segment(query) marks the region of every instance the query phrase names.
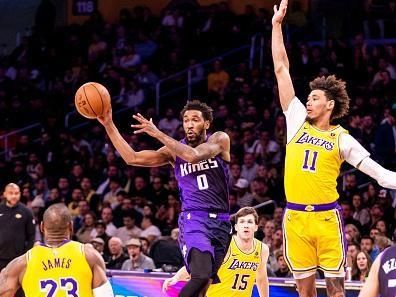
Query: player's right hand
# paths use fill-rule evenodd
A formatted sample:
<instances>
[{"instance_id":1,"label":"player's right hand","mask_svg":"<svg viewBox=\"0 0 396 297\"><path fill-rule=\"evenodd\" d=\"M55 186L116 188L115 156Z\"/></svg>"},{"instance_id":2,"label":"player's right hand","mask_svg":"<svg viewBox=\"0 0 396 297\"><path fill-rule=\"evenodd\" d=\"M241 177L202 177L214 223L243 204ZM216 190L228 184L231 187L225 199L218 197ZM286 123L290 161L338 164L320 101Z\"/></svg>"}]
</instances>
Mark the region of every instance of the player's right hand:
<instances>
[{"instance_id":1,"label":"player's right hand","mask_svg":"<svg viewBox=\"0 0 396 297\"><path fill-rule=\"evenodd\" d=\"M165 279L165 280L162 287L162 291L165 293L168 289L169 286L171 286L175 285L178 281L173 277L171 278Z\"/></svg>"},{"instance_id":2,"label":"player's right hand","mask_svg":"<svg viewBox=\"0 0 396 297\"><path fill-rule=\"evenodd\" d=\"M102 115L97 117L97 119L104 127L112 122L112 109L110 108L109 110L105 111L104 112Z\"/></svg>"},{"instance_id":3,"label":"player's right hand","mask_svg":"<svg viewBox=\"0 0 396 297\"><path fill-rule=\"evenodd\" d=\"M277 5L274 5L273 10L274 10L274 14L272 20L272 25L274 25L278 23L282 23L283 20L286 14L288 4L288 0L282 0L279 6L279 10Z\"/></svg>"}]
</instances>

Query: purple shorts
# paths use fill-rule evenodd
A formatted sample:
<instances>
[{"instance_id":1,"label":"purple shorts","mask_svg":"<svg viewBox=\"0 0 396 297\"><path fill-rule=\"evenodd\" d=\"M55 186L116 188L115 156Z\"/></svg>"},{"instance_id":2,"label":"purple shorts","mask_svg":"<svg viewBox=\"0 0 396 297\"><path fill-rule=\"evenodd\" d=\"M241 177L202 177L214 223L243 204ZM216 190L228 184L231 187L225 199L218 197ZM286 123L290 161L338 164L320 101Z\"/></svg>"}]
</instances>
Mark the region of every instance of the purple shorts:
<instances>
[{"instance_id":1,"label":"purple shorts","mask_svg":"<svg viewBox=\"0 0 396 297\"><path fill-rule=\"evenodd\" d=\"M220 267L226 254L231 238L232 228L228 214L224 214L210 213L202 211L185 211L180 214L178 222L179 226L179 242L181 251L184 258L185 265L189 273L189 258L191 249L195 248L203 252L209 252L212 257L214 265L213 270L213 275L215 275Z\"/></svg>"}]
</instances>

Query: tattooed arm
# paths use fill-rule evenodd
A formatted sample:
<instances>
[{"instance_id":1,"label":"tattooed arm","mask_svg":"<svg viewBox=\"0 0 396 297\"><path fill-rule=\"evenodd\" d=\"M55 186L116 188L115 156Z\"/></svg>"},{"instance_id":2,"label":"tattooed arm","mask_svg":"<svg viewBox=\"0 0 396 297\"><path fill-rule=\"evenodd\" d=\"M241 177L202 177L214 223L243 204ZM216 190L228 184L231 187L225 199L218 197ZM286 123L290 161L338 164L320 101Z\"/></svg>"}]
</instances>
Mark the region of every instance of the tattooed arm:
<instances>
[{"instance_id":1,"label":"tattooed arm","mask_svg":"<svg viewBox=\"0 0 396 297\"><path fill-rule=\"evenodd\" d=\"M327 296L330 297L345 297L344 282L344 278L342 277L326 277L326 282Z\"/></svg>"},{"instance_id":2,"label":"tattooed arm","mask_svg":"<svg viewBox=\"0 0 396 297\"><path fill-rule=\"evenodd\" d=\"M26 266L26 262L25 255L23 255L11 261L1 272L0 275L0 297L10 297L14 296L14 293L19 289Z\"/></svg>"}]
</instances>

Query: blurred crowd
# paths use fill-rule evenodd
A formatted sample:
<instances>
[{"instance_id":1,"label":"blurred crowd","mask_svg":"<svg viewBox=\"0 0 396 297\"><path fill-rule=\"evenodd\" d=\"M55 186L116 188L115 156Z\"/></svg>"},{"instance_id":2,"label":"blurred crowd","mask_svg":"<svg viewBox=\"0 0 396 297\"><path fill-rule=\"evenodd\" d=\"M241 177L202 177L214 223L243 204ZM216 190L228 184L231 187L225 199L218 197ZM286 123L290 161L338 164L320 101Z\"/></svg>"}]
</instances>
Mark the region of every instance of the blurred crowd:
<instances>
[{"instance_id":1,"label":"blurred crowd","mask_svg":"<svg viewBox=\"0 0 396 297\"><path fill-rule=\"evenodd\" d=\"M231 137L230 190L230 209L233 214L241 207L257 205L269 201L273 202L257 209L260 215L259 230L255 236L270 246L269 275L291 276L282 254L282 219L285 202L283 186L283 164L286 141L286 122L279 105L277 86L274 79L268 39L271 29L271 12L248 5L242 15L236 15L224 1L207 7L170 5L160 16L153 15L147 6L121 10L118 23L107 23L97 11L83 24L57 28L52 31L32 30L10 54L1 56L0 73L0 126L4 133L39 121L44 126L39 135L19 134L14 147L0 159L0 186L12 181L21 187L21 201L32 209L38 223L44 210L53 203L66 203L74 218L74 239L92 243L102 254L109 268L126 270L159 269L174 271L183 264L177 241L177 220L180 209L178 187L171 166L147 169L127 166L112 146L100 124L94 121L80 129L64 128L64 116L74 109L74 92L83 82L96 81L106 86L114 98L113 109L128 107L127 111L118 115L115 120L128 143L136 150L157 149L160 144L145 135L134 135L130 129L131 115L136 112L152 117L159 128L176 139L182 139L184 132L178 115L186 100L168 100L157 116L154 107L154 91L157 80L192 66L192 82L197 82L195 92L214 109L213 131L223 130ZM373 158L389 169L396 170L396 45L386 39L368 40L374 37L395 37L396 1L371 1L354 28L348 28L349 35L339 36L337 29L322 43L308 40L314 22L297 1L292 1L286 32L288 53L297 94L304 103L308 82L318 75L334 74L346 80L351 101L350 115L339 122L371 153ZM372 262L378 253L395 241L395 217L396 195L374 183L346 165L339 180L339 190L348 244L348 265L351 269L352 279L364 281ZM197 62L249 42L251 35L258 32L266 36L264 67L250 69L247 62L235 62L216 59L208 72ZM187 82L175 79L172 83L175 88ZM42 235L37 227L36 240L40 240Z\"/></svg>"}]
</instances>

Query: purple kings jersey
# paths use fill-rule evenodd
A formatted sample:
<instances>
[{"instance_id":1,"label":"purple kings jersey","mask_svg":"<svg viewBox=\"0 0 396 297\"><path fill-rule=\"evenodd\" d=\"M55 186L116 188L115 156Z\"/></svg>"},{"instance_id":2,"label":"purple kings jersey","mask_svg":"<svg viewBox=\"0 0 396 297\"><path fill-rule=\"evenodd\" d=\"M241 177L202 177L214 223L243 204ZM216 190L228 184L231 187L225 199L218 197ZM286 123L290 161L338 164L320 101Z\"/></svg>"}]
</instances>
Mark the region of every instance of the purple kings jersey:
<instances>
[{"instance_id":1,"label":"purple kings jersey","mask_svg":"<svg viewBox=\"0 0 396 297\"><path fill-rule=\"evenodd\" d=\"M396 297L396 245L393 245L384 251L381 258L379 270L378 274L379 284L380 293L381 297Z\"/></svg>"},{"instance_id":2,"label":"purple kings jersey","mask_svg":"<svg viewBox=\"0 0 396 297\"><path fill-rule=\"evenodd\" d=\"M175 176L178 182L182 206L182 211L192 210L211 211L229 213L229 205L228 198L229 194L228 185L229 177L228 162L224 161L221 157L217 156L194 164L189 163L178 157L176 157L174 168L175 172ZM182 143L186 143L184 139Z\"/></svg>"}]
</instances>

